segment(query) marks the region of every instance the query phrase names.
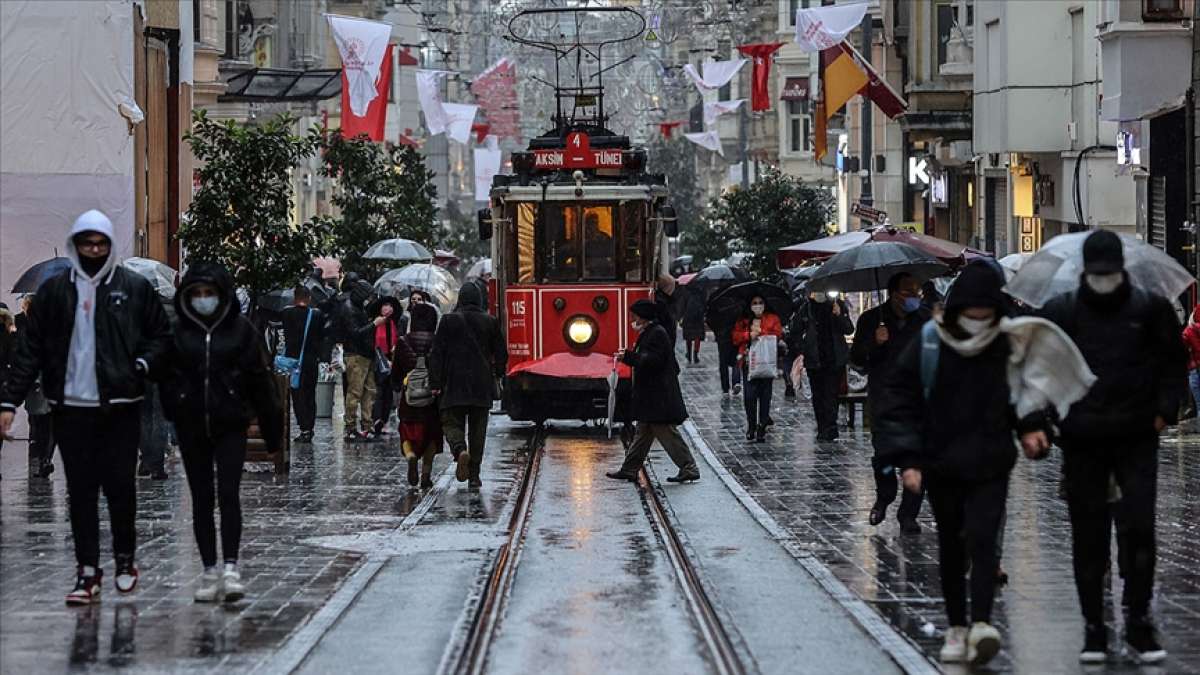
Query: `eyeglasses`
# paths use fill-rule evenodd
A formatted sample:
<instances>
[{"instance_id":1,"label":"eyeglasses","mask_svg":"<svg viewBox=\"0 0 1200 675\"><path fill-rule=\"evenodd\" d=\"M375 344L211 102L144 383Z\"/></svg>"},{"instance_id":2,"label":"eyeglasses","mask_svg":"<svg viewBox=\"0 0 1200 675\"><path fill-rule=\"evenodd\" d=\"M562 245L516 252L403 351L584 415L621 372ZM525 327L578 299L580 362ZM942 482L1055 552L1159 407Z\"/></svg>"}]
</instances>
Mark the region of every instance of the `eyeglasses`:
<instances>
[{"instance_id":1,"label":"eyeglasses","mask_svg":"<svg viewBox=\"0 0 1200 675\"><path fill-rule=\"evenodd\" d=\"M96 239L88 239L76 241L76 246L83 249L102 250L110 247L111 243L107 238L98 238Z\"/></svg>"}]
</instances>

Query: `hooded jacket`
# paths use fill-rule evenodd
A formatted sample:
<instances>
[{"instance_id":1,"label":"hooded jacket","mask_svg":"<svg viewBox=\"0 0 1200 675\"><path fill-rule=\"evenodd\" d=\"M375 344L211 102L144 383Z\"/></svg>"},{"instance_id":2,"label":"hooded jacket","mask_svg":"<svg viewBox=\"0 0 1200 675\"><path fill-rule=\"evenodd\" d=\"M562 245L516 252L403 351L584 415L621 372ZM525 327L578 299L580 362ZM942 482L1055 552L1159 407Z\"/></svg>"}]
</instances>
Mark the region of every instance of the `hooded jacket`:
<instances>
[{"instance_id":1,"label":"hooded jacket","mask_svg":"<svg viewBox=\"0 0 1200 675\"><path fill-rule=\"evenodd\" d=\"M1127 274L1124 282L1114 293L1097 295L1083 279L1078 290L1058 296L1046 304L1041 314L1061 327L1076 344L1098 379L1084 399L1074 404L1060 426L1064 447L1102 442L1155 438L1154 417L1161 417L1169 424L1176 420L1181 399L1186 393L1187 350L1180 339L1181 328L1169 300L1131 285Z\"/></svg>"},{"instance_id":2,"label":"hooded jacket","mask_svg":"<svg viewBox=\"0 0 1200 675\"><path fill-rule=\"evenodd\" d=\"M192 265L188 270L175 297L178 324L169 354L169 376L163 384L163 407L167 418L175 422L183 432L213 438L227 432L245 431L251 419L256 417L264 439L272 451L280 449L283 438L283 410L268 363L265 343L252 325L240 312L231 277L223 266L200 262ZM191 306L188 300L191 288L202 283L212 284L218 289L219 304L212 317L201 317Z\"/></svg>"},{"instance_id":3,"label":"hooded jacket","mask_svg":"<svg viewBox=\"0 0 1200 675\"><path fill-rule=\"evenodd\" d=\"M494 379L505 375L508 355L506 344L498 321L484 311L481 293L475 284L465 284L460 290L458 309L442 318L436 330L429 364L432 389L441 390L439 402L441 409L466 406L477 407L490 407L493 401Z\"/></svg>"},{"instance_id":4,"label":"hooded jacket","mask_svg":"<svg viewBox=\"0 0 1200 675\"><path fill-rule=\"evenodd\" d=\"M374 344L375 326L367 314L366 306L371 296L371 286L366 281L354 281L348 291L344 293L334 318L335 328L334 333L342 344L345 354L349 356L359 356L373 359L375 355Z\"/></svg>"},{"instance_id":5,"label":"hooded jacket","mask_svg":"<svg viewBox=\"0 0 1200 675\"><path fill-rule=\"evenodd\" d=\"M68 237L66 250L73 263L72 268L44 282L37 292L25 322L25 333L13 358L8 379L0 395L0 410L13 411L24 401L41 374L43 391L51 406L98 407L136 403L144 396L144 377L158 379L171 337L171 327L155 290L148 280L119 266L113 249L96 275L87 275L79 260L72 237L83 232L97 232L113 240L112 224L100 211L90 211L78 217Z\"/></svg>"}]
</instances>

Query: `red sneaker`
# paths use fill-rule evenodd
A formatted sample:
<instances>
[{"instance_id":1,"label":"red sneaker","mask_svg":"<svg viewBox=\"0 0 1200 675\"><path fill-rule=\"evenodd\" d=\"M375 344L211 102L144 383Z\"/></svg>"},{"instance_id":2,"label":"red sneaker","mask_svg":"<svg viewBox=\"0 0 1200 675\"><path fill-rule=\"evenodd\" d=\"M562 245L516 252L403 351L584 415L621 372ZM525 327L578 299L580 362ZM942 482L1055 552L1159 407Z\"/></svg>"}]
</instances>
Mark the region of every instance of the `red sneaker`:
<instances>
[{"instance_id":1,"label":"red sneaker","mask_svg":"<svg viewBox=\"0 0 1200 675\"><path fill-rule=\"evenodd\" d=\"M79 566L77 572L77 579L74 589L65 596L66 605L77 606L88 605L99 601L101 593L101 583L103 572L98 567L93 575L84 574L83 566Z\"/></svg>"}]
</instances>

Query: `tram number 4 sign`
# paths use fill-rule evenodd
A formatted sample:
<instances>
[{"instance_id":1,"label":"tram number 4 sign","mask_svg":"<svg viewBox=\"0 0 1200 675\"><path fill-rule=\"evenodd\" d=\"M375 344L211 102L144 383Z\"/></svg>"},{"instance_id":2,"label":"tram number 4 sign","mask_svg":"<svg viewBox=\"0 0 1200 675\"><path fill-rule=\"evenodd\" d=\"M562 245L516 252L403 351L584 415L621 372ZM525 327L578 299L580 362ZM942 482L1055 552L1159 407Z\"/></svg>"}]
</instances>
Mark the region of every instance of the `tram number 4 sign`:
<instances>
[{"instance_id":1,"label":"tram number 4 sign","mask_svg":"<svg viewBox=\"0 0 1200 675\"><path fill-rule=\"evenodd\" d=\"M566 139L565 149L543 150L535 150L535 169L621 168L623 164L623 155L620 149L591 149L588 135L581 132L571 132Z\"/></svg>"},{"instance_id":2,"label":"tram number 4 sign","mask_svg":"<svg viewBox=\"0 0 1200 675\"><path fill-rule=\"evenodd\" d=\"M888 217L886 212L869 207L860 203L853 203L850 210L852 214L864 219L871 220L879 224L883 224L887 221Z\"/></svg>"}]
</instances>

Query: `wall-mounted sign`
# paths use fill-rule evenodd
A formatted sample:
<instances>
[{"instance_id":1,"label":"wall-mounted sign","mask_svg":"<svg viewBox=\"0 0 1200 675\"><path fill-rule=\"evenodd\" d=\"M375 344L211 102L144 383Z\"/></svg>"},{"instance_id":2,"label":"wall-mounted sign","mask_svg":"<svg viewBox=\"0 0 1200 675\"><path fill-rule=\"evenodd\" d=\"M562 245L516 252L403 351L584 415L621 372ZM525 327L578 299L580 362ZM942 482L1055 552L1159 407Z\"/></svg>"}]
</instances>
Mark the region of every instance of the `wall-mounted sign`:
<instances>
[{"instance_id":1,"label":"wall-mounted sign","mask_svg":"<svg viewBox=\"0 0 1200 675\"><path fill-rule=\"evenodd\" d=\"M781 94L780 99L786 101L795 101L807 100L809 97L809 79L806 75L799 77L787 77Z\"/></svg>"}]
</instances>

